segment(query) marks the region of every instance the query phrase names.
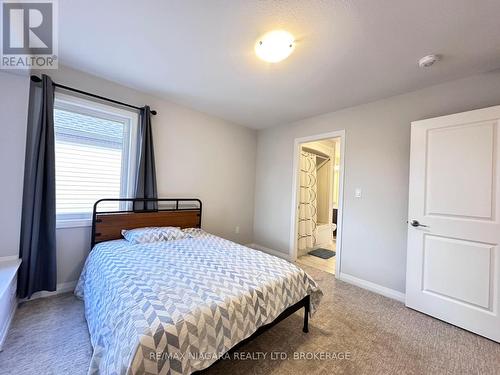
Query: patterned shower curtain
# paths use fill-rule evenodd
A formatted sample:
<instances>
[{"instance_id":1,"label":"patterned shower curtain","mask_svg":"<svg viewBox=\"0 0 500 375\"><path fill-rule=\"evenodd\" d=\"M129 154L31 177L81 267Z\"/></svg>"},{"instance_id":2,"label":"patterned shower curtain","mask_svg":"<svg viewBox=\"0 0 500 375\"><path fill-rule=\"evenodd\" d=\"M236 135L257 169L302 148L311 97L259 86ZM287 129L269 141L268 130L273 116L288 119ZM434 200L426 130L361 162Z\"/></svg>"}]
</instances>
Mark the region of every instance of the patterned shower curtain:
<instances>
[{"instance_id":1,"label":"patterned shower curtain","mask_svg":"<svg viewBox=\"0 0 500 375\"><path fill-rule=\"evenodd\" d=\"M306 254L315 244L315 234L317 218L317 185L316 162L316 156L310 152L301 151L300 164L300 184L299 201L298 224L298 256Z\"/></svg>"}]
</instances>

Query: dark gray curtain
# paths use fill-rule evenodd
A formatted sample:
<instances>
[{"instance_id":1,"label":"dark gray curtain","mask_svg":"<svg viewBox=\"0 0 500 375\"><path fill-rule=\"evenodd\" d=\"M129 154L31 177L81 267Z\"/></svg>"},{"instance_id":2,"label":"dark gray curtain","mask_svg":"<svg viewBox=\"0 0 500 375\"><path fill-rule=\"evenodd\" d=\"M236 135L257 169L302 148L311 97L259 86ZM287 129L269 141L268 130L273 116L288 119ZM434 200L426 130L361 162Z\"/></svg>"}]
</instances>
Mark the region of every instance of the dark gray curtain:
<instances>
[{"instance_id":1,"label":"dark gray curtain","mask_svg":"<svg viewBox=\"0 0 500 375\"><path fill-rule=\"evenodd\" d=\"M17 293L20 298L30 298L33 293L43 290L55 291L57 279L56 268L56 245L55 230L56 224L55 191L55 163L53 111L54 103L54 87L50 77L43 75L41 84L31 81L28 113L23 198L21 227L20 250L19 256L22 260L18 275L18 284Z\"/></svg>"},{"instance_id":2,"label":"dark gray curtain","mask_svg":"<svg viewBox=\"0 0 500 375\"><path fill-rule=\"evenodd\" d=\"M153 139L151 121L151 112L149 106L146 106L140 110L139 131L139 154L137 172L137 176L135 188L135 198L157 198L157 189L155 163L154 152ZM134 205L134 210L156 210L159 205L155 202L136 202Z\"/></svg>"}]
</instances>

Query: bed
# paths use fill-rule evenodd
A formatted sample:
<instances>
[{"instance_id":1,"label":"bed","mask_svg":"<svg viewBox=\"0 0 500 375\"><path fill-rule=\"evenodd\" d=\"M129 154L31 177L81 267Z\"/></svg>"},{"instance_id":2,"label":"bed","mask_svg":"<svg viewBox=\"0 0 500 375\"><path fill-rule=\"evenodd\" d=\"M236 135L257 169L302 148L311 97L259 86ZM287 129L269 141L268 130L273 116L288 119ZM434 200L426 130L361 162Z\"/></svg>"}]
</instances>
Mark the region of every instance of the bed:
<instances>
[{"instance_id":1,"label":"bed","mask_svg":"<svg viewBox=\"0 0 500 375\"><path fill-rule=\"evenodd\" d=\"M157 199L156 203L167 205L154 211L140 211L98 212L98 204L118 200L102 200L95 203L92 230L92 249L87 259L74 293L84 300L86 317L93 349L89 374L188 374L206 369L225 355L299 309L304 308L304 329L307 333L308 318L317 308L322 294L314 281L302 270L293 264L284 260L221 238L201 230L202 201L189 199ZM142 244L132 244L121 237L121 230L149 226L174 226L184 228L189 237L182 239ZM127 199L129 206L143 200Z\"/></svg>"}]
</instances>

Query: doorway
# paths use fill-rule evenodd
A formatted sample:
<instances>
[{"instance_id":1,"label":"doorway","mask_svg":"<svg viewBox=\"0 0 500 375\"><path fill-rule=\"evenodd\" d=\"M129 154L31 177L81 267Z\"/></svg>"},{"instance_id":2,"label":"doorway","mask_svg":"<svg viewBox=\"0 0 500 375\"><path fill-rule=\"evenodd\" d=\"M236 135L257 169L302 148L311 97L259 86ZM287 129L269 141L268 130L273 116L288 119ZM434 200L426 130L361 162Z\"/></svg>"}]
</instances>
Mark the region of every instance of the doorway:
<instances>
[{"instance_id":1,"label":"doorway","mask_svg":"<svg viewBox=\"0 0 500 375\"><path fill-rule=\"evenodd\" d=\"M339 275L340 269L343 177L344 135L342 131L295 139L294 166L294 176L292 224L292 230L290 242L290 257L299 264L313 267L332 274Z\"/></svg>"}]
</instances>

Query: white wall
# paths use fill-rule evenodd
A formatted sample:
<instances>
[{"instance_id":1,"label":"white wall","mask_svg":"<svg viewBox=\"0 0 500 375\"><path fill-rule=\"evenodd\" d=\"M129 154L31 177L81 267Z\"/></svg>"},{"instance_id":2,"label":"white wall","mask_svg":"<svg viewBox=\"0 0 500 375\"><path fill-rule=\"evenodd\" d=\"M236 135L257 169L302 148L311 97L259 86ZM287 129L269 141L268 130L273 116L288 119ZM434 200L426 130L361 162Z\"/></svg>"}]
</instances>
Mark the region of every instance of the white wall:
<instances>
[{"instance_id":1,"label":"white wall","mask_svg":"<svg viewBox=\"0 0 500 375\"><path fill-rule=\"evenodd\" d=\"M29 91L29 84L26 76L17 75L0 72L0 174L1 178L0 185L0 198L1 202L0 217L0 257L18 255L22 194L22 184L24 173L24 166L28 97Z\"/></svg>"},{"instance_id":2,"label":"white wall","mask_svg":"<svg viewBox=\"0 0 500 375\"><path fill-rule=\"evenodd\" d=\"M497 71L435 86L414 92L272 128L258 131L256 190L255 195L254 243L285 253L289 251L292 180L293 148L295 138L343 129L346 130L343 240L341 272L402 292L405 288L406 245L408 190L410 125L411 121L500 104L500 72ZM359 199L354 198L355 187L363 188L363 196Z\"/></svg>"},{"instance_id":3,"label":"white wall","mask_svg":"<svg viewBox=\"0 0 500 375\"><path fill-rule=\"evenodd\" d=\"M252 243L254 200L256 146L256 132L252 130L145 94L69 68L47 73L57 82L137 105L147 104L160 113L153 120L158 187L160 197L198 197L204 202L202 225L208 231L241 243ZM25 134L28 93L28 78L0 72L0 99L1 147L0 174L4 179L0 187L0 199L5 210L0 211L2 223L0 234L2 241L0 256L14 255L18 253L20 212L24 163ZM77 279L90 246L90 228L85 228L57 229L58 283L70 282ZM235 234L235 226L240 226L240 234Z\"/></svg>"}]
</instances>

